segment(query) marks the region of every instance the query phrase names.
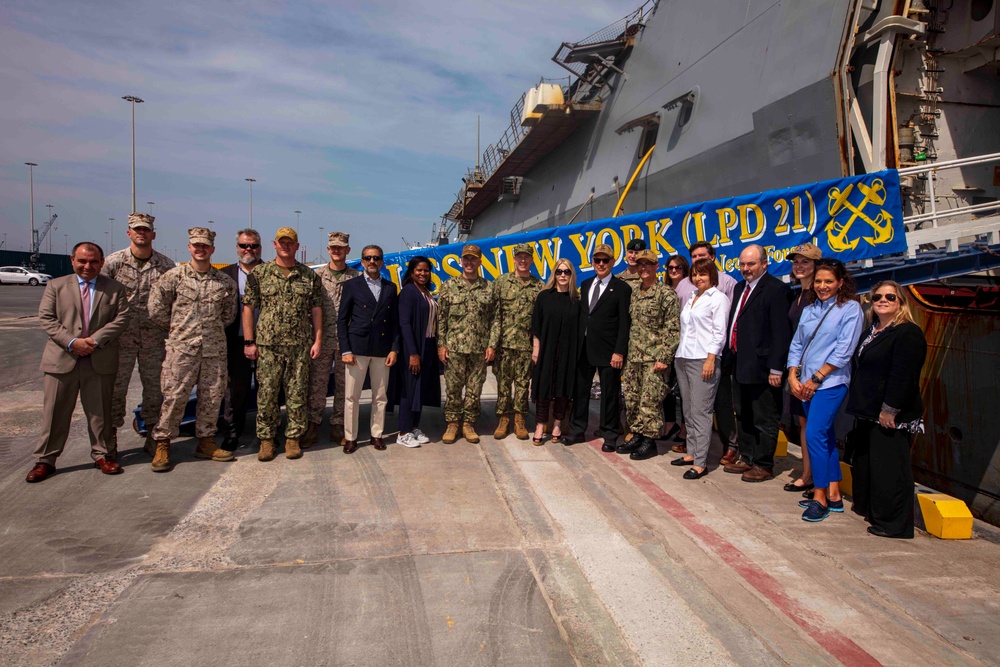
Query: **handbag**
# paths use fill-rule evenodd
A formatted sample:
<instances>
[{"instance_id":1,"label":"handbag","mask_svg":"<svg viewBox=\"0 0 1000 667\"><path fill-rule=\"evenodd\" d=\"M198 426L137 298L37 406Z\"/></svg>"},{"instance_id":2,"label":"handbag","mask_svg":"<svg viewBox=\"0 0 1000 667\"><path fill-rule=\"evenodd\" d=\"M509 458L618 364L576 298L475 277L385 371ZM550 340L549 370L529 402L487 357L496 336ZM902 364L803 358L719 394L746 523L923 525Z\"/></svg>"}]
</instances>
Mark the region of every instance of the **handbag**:
<instances>
[{"instance_id":1,"label":"handbag","mask_svg":"<svg viewBox=\"0 0 1000 667\"><path fill-rule=\"evenodd\" d=\"M823 315L803 348L799 361L795 367L795 374L798 380L801 376L801 366L809 346L817 334L819 329L826 318L833 310L834 306L831 306ZM786 377L783 390L791 395L790 384L787 377Z\"/></svg>"}]
</instances>

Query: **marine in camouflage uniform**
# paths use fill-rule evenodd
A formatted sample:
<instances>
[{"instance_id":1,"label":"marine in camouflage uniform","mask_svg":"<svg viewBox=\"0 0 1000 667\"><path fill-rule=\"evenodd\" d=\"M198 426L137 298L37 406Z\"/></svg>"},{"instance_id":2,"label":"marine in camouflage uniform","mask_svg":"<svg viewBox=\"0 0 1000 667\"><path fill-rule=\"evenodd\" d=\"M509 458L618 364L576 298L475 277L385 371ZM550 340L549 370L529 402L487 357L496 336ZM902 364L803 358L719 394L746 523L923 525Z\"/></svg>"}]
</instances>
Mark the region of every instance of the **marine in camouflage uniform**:
<instances>
[{"instance_id":1,"label":"marine in camouflage uniform","mask_svg":"<svg viewBox=\"0 0 1000 667\"><path fill-rule=\"evenodd\" d=\"M453 443L457 439L460 422L464 438L473 444L480 441L474 427L480 413L481 394L486 375L486 364L492 360L492 348L487 349L491 321L494 310L493 295L489 282L478 274L481 263L481 250L476 245L465 245L462 252L463 274L450 279L441 286L438 296L438 355L445 367L444 374L446 389L444 413L448 425L442 439L445 444Z\"/></svg>"},{"instance_id":2,"label":"marine in camouflage uniform","mask_svg":"<svg viewBox=\"0 0 1000 667\"><path fill-rule=\"evenodd\" d=\"M627 282L633 291L637 290L641 279L637 267L634 272L632 269L638 253L647 249L647 245L644 239L640 238L636 238L629 241L626 246L626 254L627 268L617 275L618 278Z\"/></svg>"},{"instance_id":3,"label":"marine in camouflage uniform","mask_svg":"<svg viewBox=\"0 0 1000 667\"><path fill-rule=\"evenodd\" d=\"M299 438L306 433L308 422L306 408L309 386L310 347L322 349L322 283L319 276L310 268L294 259L299 246L296 230L284 226L276 234L274 245L280 259L285 255L290 266L282 266L276 259L257 266L248 278L243 300L244 306L244 331L254 331L255 345L248 346L248 351L257 357L258 406L257 433L262 445L257 459L264 461L274 458L274 441L280 421L279 391L284 388L287 419L286 438L286 458L301 458ZM259 308L259 318L255 326L252 320L253 308ZM249 323L246 313L252 314Z\"/></svg>"},{"instance_id":4,"label":"marine in camouflage uniform","mask_svg":"<svg viewBox=\"0 0 1000 667\"><path fill-rule=\"evenodd\" d=\"M226 461L233 459L233 453L217 448L214 441L221 404L226 392L228 375L227 366L225 328L236 317L238 285L230 277L210 265L215 233L209 229L196 227L188 230L192 262L172 269L162 276L151 289L148 305L150 318L156 325L169 330L166 346L166 356L161 376L163 399L161 417L151 435L158 445L153 465L153 471L169 471L169 441L175 438L193 387L197 383L196 432L199 441L195 457ZM161 444L165 452L161 458Z\"/></svg>"},{"instance_id":5,"label":"marine in camouflage uniform","mask_svg":"<svg viewBox=\"0 0 1000 667\"><path fill-rule=\"evenodd\" d=\"M321 423L326 404L331 368L334 376L334 393L333 412L331 416L331 440L337 445L344 437L345 387L345 366L340 355L337 328L337 319L343 282L360 275L360 271L344 264L342 270L334 269L334 263L343 263L350 251L349 234L342 232L330 232L328 239L328 247L331 257L331 262L315 271L322 283L323 333L321 354L317 359L311 360L309 373L308 432L301 443L305 448L318 441L316 427Z\"/></svg>"},{"instance_id":6,"label":"marine in camouflage uniform","mask_svg":"<svg viewBox=\"0 0 1000 667\"><path fill-rule=\"evenodd\" d=\"M133 314L128 327L119 339L119 364L111 403L112 436L117 443L117 430L123 426L127 410L127 395L134 368L137 362L142 388L141 416L150 435L159 418L162 400L160 375L165 356L165 340L168 332L151 321L148 312L149 295L153 284L164 274L175 266L175 262L152 248L154 217L144 213L132 213L128 219L130 246L107 256L102 273L124 285L129 295L129 306ZM152 435L147 438L147 452L152 453ZM144 260L140 257L147 252L151 253Z\"/></svg>"},{"instance_id":7,"label":"marine in camouflage uniform","mask_svg":"<svg viewBox=\"0 0 1000 667\"><path fill-rule=\"evenodd\" d=\"M656 280L657 256L651 250L641 250L637 257L641 274L647 272L651 275L652 285L644 279L632 292L630 311L632 323L628 353L622 381L625 398L626 422L634 437L618 448L620 453L630 453L632 459L639 460L655 456L657 452L655 438L661 433L663 422L661 404L667 390L670 367L680 338L679 301L673 289Z\"/></svg>"},{"instance_id":8,"label":"marine in camouflage uniform","mask_svg":"<svg viewBox=\"0 0 1000 667\"><path fill-rule=\"evenodd\" d=\"M494 436L498 440L507 437L510 426L509 412L514 411L515 433L520 440L529 438L524 421L524 415L528 412L532 346L530 327L535 300L543 285L541 280L530 273L530 262L534 255L533 245L521 244L514 247L515 272L502 275L492 283L492 297L495 307L488 346L495 350L494 370L498 392L496 410L499 420Z\"/></svg>"}]
</instances>

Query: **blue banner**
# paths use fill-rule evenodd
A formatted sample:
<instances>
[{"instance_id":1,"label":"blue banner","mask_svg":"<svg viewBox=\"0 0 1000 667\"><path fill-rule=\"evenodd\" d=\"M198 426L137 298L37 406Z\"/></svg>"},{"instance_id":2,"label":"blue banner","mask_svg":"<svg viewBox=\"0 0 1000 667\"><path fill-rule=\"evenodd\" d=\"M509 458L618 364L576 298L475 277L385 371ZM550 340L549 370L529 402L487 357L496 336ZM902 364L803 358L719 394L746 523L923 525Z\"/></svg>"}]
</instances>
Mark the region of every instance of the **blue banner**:
<instances>
[{"instance_id":1,"label":"blue banner","mask_svg":"<svg viewBox=\"0 0 1000 667\"><path fill-rule=\"evenodd\" d=\"M667 257L679 253L687 257L690 244L709 240L716 249L718 267L739 280L738 263L740 252L751 243L763 246L769 258L769 272L778 276L789 274L792 266L787 254L797 245L813 241L825 256L848 262L906 251L898 173L894 169L859 176L611 218L470 241L483 251L482 275L490 280L513 270L513 247L524 242L535 246L534 273L546 281L557 259L566 257L579 269L578 283L594 273L589 259L596 244L611 244L616 256L615 274L625 269L625 247L632 238L643 238L660 259L661 280ZM419 254L429 258L433 264L432 292L445 280L461 274L461 243L385 254L384 273L399 286L409 260Z\"/></svg>"}]
</instances>

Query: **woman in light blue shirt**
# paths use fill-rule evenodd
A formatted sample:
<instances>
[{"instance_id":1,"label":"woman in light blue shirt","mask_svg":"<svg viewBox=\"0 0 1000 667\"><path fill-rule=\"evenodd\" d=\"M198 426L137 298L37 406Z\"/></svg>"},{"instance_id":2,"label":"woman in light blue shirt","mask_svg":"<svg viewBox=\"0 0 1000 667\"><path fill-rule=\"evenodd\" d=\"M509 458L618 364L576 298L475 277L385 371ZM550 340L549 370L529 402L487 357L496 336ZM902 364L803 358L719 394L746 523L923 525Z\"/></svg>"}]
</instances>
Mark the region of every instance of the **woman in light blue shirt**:
<instances>
[{"instance_id":1,"label":"woman in light blue shirt","mask_svg":"<svg viewBox=\"0 0 1000 667\"><path fill-rule=\"evenodd\" d=\"M789 387L793 395L802 400L807 419L806 441L811 462L814 486L812 499L798 503L805 509L802 519L811 522L823 521L831 512L844 512L839 485L841 477L834 425L834 421L847 393L851 371L851 359L863 326L863 313L855 297L855 283L842 262L834 259L820 259L816 264L813 287L816 298L803 311L788 354Z\"/></svg>"}]
</instances>

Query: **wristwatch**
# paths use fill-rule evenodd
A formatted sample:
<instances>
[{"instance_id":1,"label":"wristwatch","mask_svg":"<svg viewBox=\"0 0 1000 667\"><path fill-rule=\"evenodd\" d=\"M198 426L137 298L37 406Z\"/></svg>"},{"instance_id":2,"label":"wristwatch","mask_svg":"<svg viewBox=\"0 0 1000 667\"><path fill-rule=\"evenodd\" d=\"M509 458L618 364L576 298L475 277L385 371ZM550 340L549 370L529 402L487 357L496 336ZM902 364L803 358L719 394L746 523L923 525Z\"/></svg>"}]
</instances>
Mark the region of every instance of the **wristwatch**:
<instances>
[{"instance_id":1,"label":"wristwatch","mask_svg":"<svg viewBox=\"0 0 1000 667\"><path fill-rule=\"evenodd\" d=\"M810 378L815 384L820 385L821 385L823 381L826 378L820 377L815 373Z\"/></svg>"},{"instance_id":2,"label":"wristwatch","mask_svg":"<svg viewBox=\"0 0 1000 667\"><path fill-rule=\"evenodd\" d=\"M244 347L247 347L255 345L255 340L253 339L244 339Z\"/></svg>"}]
</instances>

